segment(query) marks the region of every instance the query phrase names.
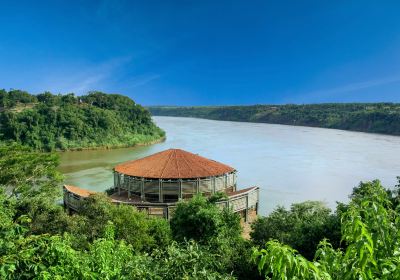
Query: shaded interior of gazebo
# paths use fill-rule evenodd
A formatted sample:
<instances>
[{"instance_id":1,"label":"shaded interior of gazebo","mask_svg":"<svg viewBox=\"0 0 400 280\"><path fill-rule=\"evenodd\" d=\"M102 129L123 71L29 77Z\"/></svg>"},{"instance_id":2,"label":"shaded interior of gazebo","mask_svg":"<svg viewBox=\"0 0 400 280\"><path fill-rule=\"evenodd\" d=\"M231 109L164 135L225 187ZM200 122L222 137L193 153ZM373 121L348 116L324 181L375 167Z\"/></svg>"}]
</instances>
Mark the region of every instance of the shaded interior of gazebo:
<instances>
[{"instance_id":1,"label":"shaded interior of gazebo","mask_svg":"<svg viewBox=\"0 0 400 280\"><path fill-rule=\"evenodd\" d=\"M157 179L131 176L114 171L114 184L115 190L120 195L125 194L134 201L140 198L141 201L156 202L175 202L181 199L187 199L198 193L209 195L216 192L232 192L236 191L236 171L217 176L201 178L177 179Z\"/></svg>"}]
</instances>

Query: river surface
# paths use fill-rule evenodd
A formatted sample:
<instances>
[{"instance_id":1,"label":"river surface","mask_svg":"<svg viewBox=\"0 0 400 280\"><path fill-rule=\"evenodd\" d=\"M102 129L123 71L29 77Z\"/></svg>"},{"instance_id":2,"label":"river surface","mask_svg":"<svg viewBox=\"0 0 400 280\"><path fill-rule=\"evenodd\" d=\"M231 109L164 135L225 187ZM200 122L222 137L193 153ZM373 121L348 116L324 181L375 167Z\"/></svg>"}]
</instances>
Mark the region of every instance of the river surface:
<instances>
[{"instance_id":1,"label":"river surface","mask_svg":"<svg viewBox=\"0 0 400 280\"><path fill-rule=\"evenodd\" d=\"M61 162L60 169L66 176L66 183L101 192L113 184L112 169L118 163L139 158L170 148L179 148L228 164L238 170L238 189L253 186L260 186L260 214L267 214L279 205L290 206L291 203L309 200L321 200L334 209L337 201L347 201L353 187L361 181L380 179L385 186L392 187L396 184L396 176L400 176L400 137L329 129L266 124L207 120L190 118L166 117L154 117L155 123L166 131L167 138L165 142L149 146L109 150L74 151L61 153Z\"/></svg>"}]
</instances>

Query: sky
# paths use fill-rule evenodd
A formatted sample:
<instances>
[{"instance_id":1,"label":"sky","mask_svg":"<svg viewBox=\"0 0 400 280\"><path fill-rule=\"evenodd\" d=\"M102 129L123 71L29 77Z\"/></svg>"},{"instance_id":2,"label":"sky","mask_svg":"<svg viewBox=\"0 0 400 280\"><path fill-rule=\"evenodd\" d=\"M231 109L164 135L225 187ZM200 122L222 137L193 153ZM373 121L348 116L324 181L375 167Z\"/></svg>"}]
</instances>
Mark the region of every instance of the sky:
<instances>
[{"instance_id":1,"label":"sky","mask_svg":"<svg viewBox=\"0 0 400 280\"><path fill-rule=\"evenodd\" d=\"M54 93L75 93L79 95L95 90L126 95L143 105L229 105L344 102L400 102L400 1L338 0L332 1L318 0L242 1L190 0L102 1L0 1L0 89L20 89L35 93L50 91Z\"/></svg>"}]
</instances>

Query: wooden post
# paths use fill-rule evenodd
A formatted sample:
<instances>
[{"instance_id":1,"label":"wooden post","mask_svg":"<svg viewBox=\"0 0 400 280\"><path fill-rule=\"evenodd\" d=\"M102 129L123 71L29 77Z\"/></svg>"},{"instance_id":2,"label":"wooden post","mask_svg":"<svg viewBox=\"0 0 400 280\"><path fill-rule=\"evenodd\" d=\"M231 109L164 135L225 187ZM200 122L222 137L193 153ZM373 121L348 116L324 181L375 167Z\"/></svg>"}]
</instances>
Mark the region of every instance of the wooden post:
<instances>
[{"instance_id":1,"label":"wooden post","mask_svg":"<svg viewBox=\"0 0 400 280\"><path fill-rule=\"evenodd\" d=\"M119 174L118 175L118 184L117 182L118 188L118 195L120 195L120 190L121 180L121 176L123 175Z\"/></svg>"},{"instance_id":2,"label":"wooden post","mask_svg":"<svg viewBox=\"0 0 400 280\"><path fill-rule=\"evenodd\" d=\"M197 178L196 187L196 194L199 194L200 192L200 178Z\"/></svg>"},{"instance_id":3,"label":"wooden post","mask_svg":"<svg viewBox=\"0 0 400 280\"><path fill-rule=\"evenodd\" d=\"M245 221L247 224L248 220L248 216L249 202L248 194L246 194L246 202L245 217Z\"/></svg>"},{"instance_id":4,"label":"wooden post","mask_svg":"<svg viewBox=\"0 0 400 280\"><path fill-rule=\"evenodd\" d=\"M216 185L215 187L216 183L215 185L216 181L216 177L213 177L212 180L212 193L214 194L216 189Z\"/></svg>"},{"instance_id":5,"label":"wooden post","mask_svg":"<svg viewBox=\"0 0 400 280\"><path fill-rule=\"evenodd\" d=\"M143 202L145 200L144 185L144 178L142 178L141 181L141 198Z\"/></svg>"},{"instance_id":6,"label":"wooden post","mask_svg":"<svg viewBox=\"0 0 400 280\"><path fill-rule=\"evenodd\" d=\"M227 174L224 174L224 191L228 186L228 179Z\"/></svg>"},{"instance_id":7,"label":"wooden post","mask_svg":"<svg viewBox=\"0 0 400 280\"><path fill-rule=\"evenodd\" d=\"M258 215L259 203L259 189L256 190L257 196L256 211L256 215Z\"/></svg>"},{"instance_id":8,"label":"wooden post","mask_svg":"<svg viewBox=\"0 0 400 280\"><path fill-rule=\"evenodd\" d=\"M117 183L117 174L115 170L113 170L114 183L113 188L114 186L114 192L115 190L115 189L117 186L116 187Z\"/></svg>"},{"instance_id":9,"label":"wooden post","mask_svg":"<svg viewBox=\"0 0 400 280\"><path fill-rule=\"evenodd\" d=\"M163 197L162 188L162 184L163 180L161 178L159 181L159 202L163 202Z\"/></svg>"},{"instance_id":10,"label":"wooden post","mask_svg":"<svg viewBox=\"0 0 400 280\"><path fill-rule=\"evenodd\" d=\"M129 180L128 178L128 198L132 197L131 196L131 191L132 177L130 176L128 176Z\"/></svg>"},{"instance_id":11,"label":"wooden post","mask_svg":"<svg viewBox=\"0 0 400 280\"><path fill-rule=\"evenodd\" d=\"M237 179L236 172L234 172L233 175L233 183L234 189L233 187L234 190L232 191L236 191L237 187Z\"/></svg>"},{"instance_id":12,"label":"wooden post","mask_svg":"<svg viewBox=\"0 0 400 280\"><path fill-rule=\"evenodd\" d=\"M182 179L180 179L178 180L179 188L179 200L182 200Z\"/></svg>"}]
</instances>

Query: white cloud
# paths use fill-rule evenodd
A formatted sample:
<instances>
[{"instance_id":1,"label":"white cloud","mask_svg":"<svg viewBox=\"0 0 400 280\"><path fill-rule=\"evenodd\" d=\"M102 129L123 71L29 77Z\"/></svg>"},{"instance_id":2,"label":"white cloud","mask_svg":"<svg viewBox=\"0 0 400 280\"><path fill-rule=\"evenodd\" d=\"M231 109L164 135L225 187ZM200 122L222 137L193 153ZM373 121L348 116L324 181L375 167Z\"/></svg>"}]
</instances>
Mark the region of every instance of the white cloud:
<instances>
[{"instance_id":1,"label":"white cloud","mask_svg":"<svg viewBox=\"0 0 400 280\"><path fill-rule=\"evenodd\" d=\"M132 61L132 56L125 56L111 59L95 65L89 65L78 70L76 66L69 69L69 73L62 77L58 74L56 79L50 79L52 80L47 82L50 86L45 87L52 91L65 93L72 92L78 94L82 94L88 91L101 88L109 79L113 78L116 73L119 69L127 64Z\"/></svg>"},{"instance_id":2,"label":"white cloud","mask_svg":"<svg viewBox=\"0 0 400 280\"><path fill-rule=\"evenodd\" d=\"M330 95L349 92L356 91L377 86L398 82L400 81L400 76L391 76L393 77L388 77L380 79L377 79L366 81L355 83L348 84L344 86L332 88L330 89L325 89L311 92L308 94L314 96L327 95L331 96Z\"/></svg>"},{"instance_id":3,"label":"white cloud","mask_svg":"<svg viewBox=\"0 0 400 280\"><path fill-rule=\"evenodd\" d=\"M339 100L343 100L347 98L354 99L358 100L360 98L355 98L354 94L362 94L364 89L382 86L393 83L400 82L400 75L396 75L378 79L373 79L365 81L352 83L337 87L323 89L301 93L295 95L287 93L286 97L282 101L282 103L298 103L321 102L331 102Z\"/></svg>"},{"instance_id":4,"label":"white cloud","mask_svg":"<svg viewBox=\"0 0 400 280\"><path fill-rule=\"evenodd\" d=\"M145 74L147 75L142 75L136 76L128 80L127 83L128 84L130 88L134 88L138 87L143 86L161 77L161 75L157 74Z\"/></svg>"}]
</instances>

